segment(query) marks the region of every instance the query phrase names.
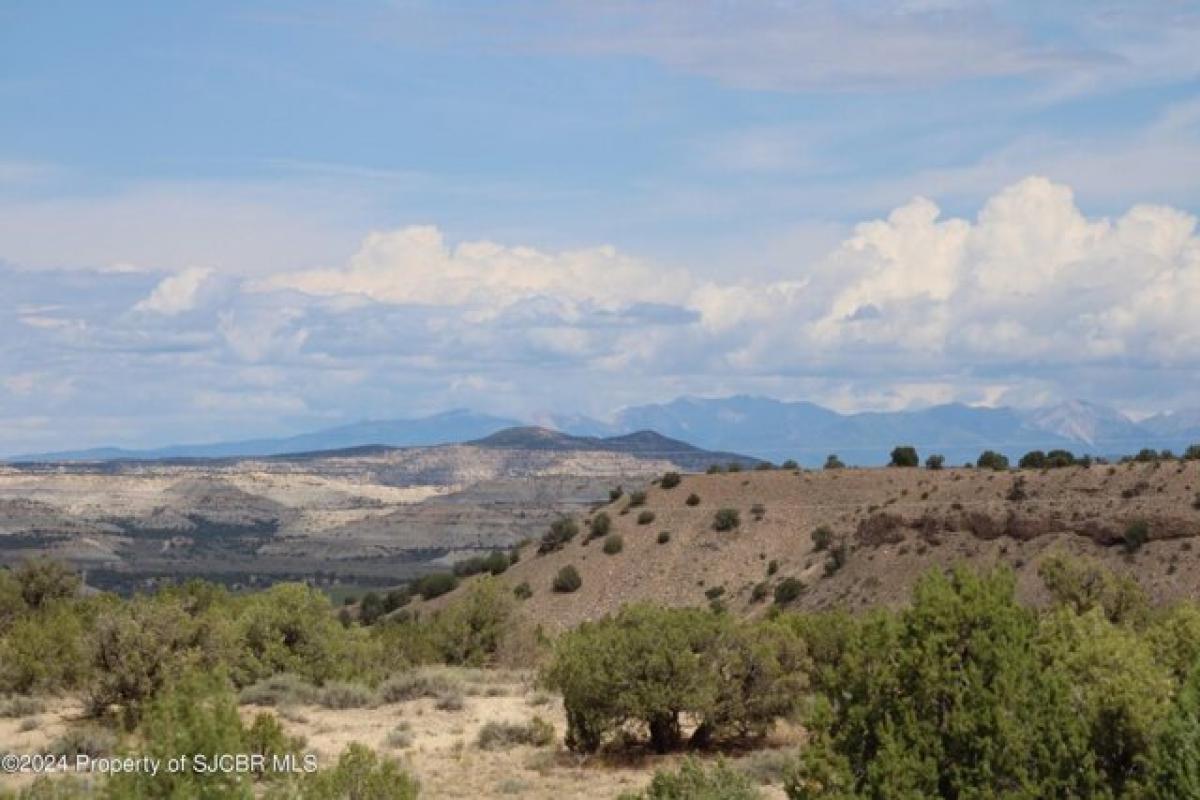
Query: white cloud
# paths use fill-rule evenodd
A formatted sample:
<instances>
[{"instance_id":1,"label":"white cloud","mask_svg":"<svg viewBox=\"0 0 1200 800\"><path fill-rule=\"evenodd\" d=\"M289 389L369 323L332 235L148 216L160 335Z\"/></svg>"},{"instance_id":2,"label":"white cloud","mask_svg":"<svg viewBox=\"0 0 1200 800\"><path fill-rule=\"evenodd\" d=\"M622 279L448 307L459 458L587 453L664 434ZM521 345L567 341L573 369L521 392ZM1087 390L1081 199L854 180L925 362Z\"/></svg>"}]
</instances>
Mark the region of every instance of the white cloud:
<instances>
[{"instance_id":1,"label":"white cloud","mask_svg":"<svg viewBox=\"0 0 1200 800\"><path fill-rule=\"evenodd\" d=\"M611 308L633 303L673 303L686 297L692 279L682 270L666 270L622 254L610 246L552 253L526 246L508 246L488 241L465 242L450 248L439 229L432 226L413 226L370 235L345 268L283 273L253 284L257 290L292 289L315 295L359 294L382 303L445 306L465 305L499 309L527 299L548 296L572 303L591 303Z\"/></svg>"},{"instance_id":2,"label":"white cloud","mask_svg":"<svg viewBox=\"0 0 1200 800\"><path fill-rule=\"evenodd\" d=\"M1169 207L1138 205L1115 220L1086 218L1079 210L1069 187L1036 176L1020 181L991 197L974 221L941 218L936 204L919 198L893 212L886 220L865 223L813 271L807 293L782 293L780 283L720 292L737 300L713 305L710 290L697 296L706 320L720 319L716 329L730 329L748 321L754 326L740 346L758 355L754 363L783 365L820 355L844 363L864 354L878 359L880 371L907 359L934 360L946 368L970 368L997 361L1075 364L1129 358L1162 365L1200 362L1200 329L1191 310L1200 305L1200 246L1194 217Z\"/></svg>"},{"instance_id":3,"label":"white cloud","mask_svg":"<svg viewBox=\"0 0 1200 800\"><path fill-rule=\"evenodd\" d=\"M285 417L315 426L328 418L386 417L464 404L517 416L536 409L603 413L619 405L689 393L765 392L855 408L895 408L951 400L1029 403L1081 395L1139 409L1200 404L1193 376L1200 367L1200 243L1195 216L1167 206L1143 204L1108 219L1084 215L1067 185L1032 176L994 193L971 218L944 215L933 200L915 197L882 218L858 224L823 256L705 278L605 246L564 251L493 241L453 244L435 227L406 228L371 235L341 269L275 271L252 284L200 273L172 275L151 288L146 274L0 270L12 300L0 320L18 346L0 353L0 411L9 416L54 413L119 425L92 432L64 421L65 436L130 436L152 428L173 439L182 425L211 438L281 429Z\"/></svg>"},{"instance_id":4,"label":"white cloud","mask_svg":"<svg viewBox=\"0 0 1200 800\"><path fill-rule=\"evenodd\" d=\"M211 269L197 268L189 268L163 279L148 296L137 303L133 308L136 311L160 314L169 316L179 314L195 308L202 286L212 273Z\"/></svg>"}]
</instances>

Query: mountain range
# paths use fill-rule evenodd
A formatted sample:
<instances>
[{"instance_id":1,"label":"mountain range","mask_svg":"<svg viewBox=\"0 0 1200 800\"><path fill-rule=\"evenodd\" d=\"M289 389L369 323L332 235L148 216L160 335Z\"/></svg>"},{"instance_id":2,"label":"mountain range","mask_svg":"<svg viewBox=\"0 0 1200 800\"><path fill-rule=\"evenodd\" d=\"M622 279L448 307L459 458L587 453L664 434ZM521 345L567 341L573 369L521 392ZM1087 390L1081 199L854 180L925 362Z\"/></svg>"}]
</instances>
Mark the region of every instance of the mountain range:
<instances>
[{"instance_id":1,"label":"mountain range","mask_svg":"<svg viewBox=\"0 0 1200 800\"><path fill-rule=\"evenodd\" d=\"M1015 457L1029 450L1060 448L1106 456L1122 455L1148 447L1180 450L1200 440L1200 409L1166 413L1136 421L1112 408L1078 399L1035 409L946 404L913 411L841 413L813 403L741 395L723 398L683 397L670 402L624 408L607 421L574 415L544 418L542 432L523 421L458 409L422 418L359 422L289 437L189 445L171 445L148 450L108 448L15 456L8 461L38 461L248 457L324 451L374 445L405 447L482 441L487 446L505 446L505 441L520 441L523 448L539 441L543 447L592 447L597 439L656 433L707 450L731 452L776 461L792 458L806 465L820 464L832 452L848 463L867 465L883 463L893 445L909 444L924 452L941 452L952 464L975 458L982 449L995 449ZM548 428L586 441L556 439Z\"/></svg>"}]
</instances>

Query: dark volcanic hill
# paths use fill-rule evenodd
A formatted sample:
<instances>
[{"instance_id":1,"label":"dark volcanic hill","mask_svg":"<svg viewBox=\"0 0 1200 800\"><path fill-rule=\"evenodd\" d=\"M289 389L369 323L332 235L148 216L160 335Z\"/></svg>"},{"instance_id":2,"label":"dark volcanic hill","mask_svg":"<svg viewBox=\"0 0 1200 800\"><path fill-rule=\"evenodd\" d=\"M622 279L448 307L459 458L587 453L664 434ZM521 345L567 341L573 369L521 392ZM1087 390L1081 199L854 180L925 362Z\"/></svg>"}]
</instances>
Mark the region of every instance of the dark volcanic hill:
<instances>
[{"instance_id":1,"label":"dark volcanic hill","mask_svg":"<svg viewBox=\"0 0 1200 800\"><path fill-rule=\"evenodd\" d=\"M612 437L575 436L542 427L528 426L509 428L467 444L481 448L562 451L592 451L622 453L645 459L657 459L671 462L688 471L701 471L713 464L726 465L733 462L743 467L752 468L761 460L729 452L711 451L647 430Z\"/></svg>"}]
</instances>

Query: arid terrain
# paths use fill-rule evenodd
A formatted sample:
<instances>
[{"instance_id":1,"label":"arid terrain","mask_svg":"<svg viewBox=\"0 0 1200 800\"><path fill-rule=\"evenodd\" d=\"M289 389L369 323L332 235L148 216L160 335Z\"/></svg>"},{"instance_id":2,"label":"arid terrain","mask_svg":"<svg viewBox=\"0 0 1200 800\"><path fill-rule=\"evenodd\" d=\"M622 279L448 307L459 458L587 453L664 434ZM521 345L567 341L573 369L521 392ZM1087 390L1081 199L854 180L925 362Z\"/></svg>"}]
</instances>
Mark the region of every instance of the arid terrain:
<instances>
[{"instance_id":1,"label":"arid terrain","mask_svg":"<svg viewBox=\"0 0 1200 800\"><path fill-rule=\"evenodd\" d=\"M606 496L613 483L643 481L666 469L693 468L730 455L709 453L651 434L602 440L568 437L539 429L511 429L474 444L411 448L366 447L345 451L254 459L77 462L0 465L0 563L11 563L40 552L86 569L89 583L102 588L126 588L155 577L196 575L236 585L256 585L280 579L307 578L323 583L392 584L470 553L508 547L539 531L557 515L581 511Z\"/></svg>"},{"instance_id":2,"label":"arid terrain","mask_svg":"<svg viewBox=\"0 0 1200 800\"><path fill-rule=\"evenodd\" d=\"M607 555L600 540L587 541L587 527L561 550L538 556L534 545L501 578L514 586L527 581L533 594L523 605L529 617L550 629L561 630L617 610L622 604L644 600L679 606L707 604L713 597L737 612L756 613L770 606L773 590L784 578L798 578L805 586L796 604L802 608L862 607L905 603L915 578L930 567L964 561L979 565L1006 563L1017 572L1021 596L1036 603L1041 597L1037 566L1044 554L1061 551L1090 557L1137 578L1156 603L1200 596L1200 507L1200 460L999 472L976 469L849 469L818 471L771 470L684 476L680 485L667 489L648 484L644 505L631 508L629 493L600 509L612 519L612 532L622 538L622 551ZM830 549L845 543L845 565L829 568L830 555L815 548L812 532L823 525L833 534ZM576 566L583 585L571 594L551 589L554 576L566 565ZM1129 526L1145 522L1149 541L1132 553L1123 541ZM723 507L737 510L740 521L735 530L714 531L714 515ZM454 601L455 592L432 601L434 607ZM768 593L753 600L754 586L764 582Z\"/></svg>"},{"instance_id":3,"label":"arid terrain","mask_svg":"<svg viewBox=\"0 0 1200 800\"><path fill-rule=\"evenodd\" d=\"M445 685L462 706L435 698L421 698L336 710L312 702L270 706L245 701L240 709L247 722L260 711L275 714L289 735L304 737L303 752L315 754L321 766L329 766L349 743L357 742L399 759L420 781L423 797L448 798L520 797L541 800L608 798L645 786L656 769L674 764L681 756L657 756L647 753L618 758L601 756L581 757L566 751L562 744L566 725L561 698L536 688L529 672L438 667L421 670L421 674ZM50 698L38 702L36 712L0 719L0 752L33 753L49 750L69 731L94 729L75 700ZM755 753L732 757L731 763L762 776L766 798L783 798L778 771L784 748L795 748L799 732L783 725ZM489 723L526 724L536 717L554 726L554 741L543 745L519 744L495 747L481 746L478 734ZM33 775L0 775L0 792L31 784Z\"/></svg>"}]
</instances>

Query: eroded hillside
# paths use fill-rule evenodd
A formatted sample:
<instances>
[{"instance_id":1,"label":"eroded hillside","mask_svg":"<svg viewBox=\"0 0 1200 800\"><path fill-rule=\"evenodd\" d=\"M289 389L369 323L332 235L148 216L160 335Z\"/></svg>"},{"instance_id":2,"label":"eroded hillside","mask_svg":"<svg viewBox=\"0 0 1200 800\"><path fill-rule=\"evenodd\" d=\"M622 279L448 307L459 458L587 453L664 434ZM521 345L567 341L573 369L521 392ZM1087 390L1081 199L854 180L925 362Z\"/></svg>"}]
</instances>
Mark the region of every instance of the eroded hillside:
<instances>
[{"instance_id":1,"label":"eroded hillside","mask_svg":"<svg viewBox=\"0 0 1200 800\"><path fill-rule=\"evenodd\" d=\"M12 563L30 555L47 554L84 568L93 586L127 588L149 577L198 575L241 585L316 576L319 581L393 584L437 563L448 563L464 553L508 547L538 531L559 514L578 511L605 497L609 486L620 480L642 480L675 464L667 459L596 450L545 450L457 445L427 448L383 449L327 456L216 461L55 464L0 467L0 563Z\"/></svg>"},{"instance_id":2,"label":"eroded hillside","mask_svg":"<svg viewBox=\"0 0 1200 800\"><path fill-rule=\"evenodd\" d=\"M807 609L905 603L916 577L933 565L1007 563L1018 573L1020 594L1030 602L1042 599L1037 566L1048 553L1062 551L1090 556L1119 571L1131 571L1158 603L1200 595L1200 462L1170 461L1010 472L970 469L852 469L821 471L757 471L684 476L678 486L647 485L644 504L631 506L631 493L580 517L580 533L558 550L538 556L536 544L523 549L521 560L500 578L514 587L527 582L533 595L523 605L531 619L557 631L616 610L623 604L644 599L672 605L697 605L717 601L739 612L758 613L772 605L777 587L790 578L804 585L793 604ZM611 536L620 537L620 550L588 535L590 521L603 512L611 519ZM565 594L551 589L556 574L570 564L583 578L579 590ZM721 509L735 509L740 522L731 531L714 530L714 518ZM823 526L829 531L829 543L819 550L812 533ZM455 592L432 603L452 602Z\"/></svg>"}]
</instances>

